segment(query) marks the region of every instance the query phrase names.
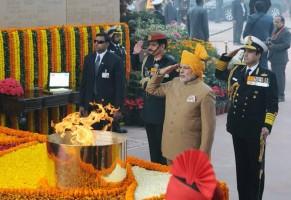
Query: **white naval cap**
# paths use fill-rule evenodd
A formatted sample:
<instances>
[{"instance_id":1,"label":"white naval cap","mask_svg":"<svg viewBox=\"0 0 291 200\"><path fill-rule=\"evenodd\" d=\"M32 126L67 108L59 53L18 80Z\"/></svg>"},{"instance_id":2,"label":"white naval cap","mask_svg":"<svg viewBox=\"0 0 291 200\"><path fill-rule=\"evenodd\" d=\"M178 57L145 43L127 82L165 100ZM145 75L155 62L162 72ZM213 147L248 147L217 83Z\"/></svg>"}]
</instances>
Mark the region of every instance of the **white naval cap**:
<instances>
[{"instance_id":1,"label":"white naval cap","mask_svg":"<svg viewBox=\"0 0 291 200\"><path fill-rule=\"evenodd\" d=\"M152 5L157 5L162 3L164 1L162 0L152 0L151 4L152 2Z\"/></svg>"},{"instance_id":2,"label":"white naval cap","mask_svg":"<svg viewBox=\"0 0 291 200\"><path fill-rule=\"evenodd\" d=\"M255 50L263 52L267 52L268 48L266 44L262 41L256 37L250 35L245 37L243 43L244 43L244 47L243 45L242 49L248 49Z\"/></svg>"}]
</instances>

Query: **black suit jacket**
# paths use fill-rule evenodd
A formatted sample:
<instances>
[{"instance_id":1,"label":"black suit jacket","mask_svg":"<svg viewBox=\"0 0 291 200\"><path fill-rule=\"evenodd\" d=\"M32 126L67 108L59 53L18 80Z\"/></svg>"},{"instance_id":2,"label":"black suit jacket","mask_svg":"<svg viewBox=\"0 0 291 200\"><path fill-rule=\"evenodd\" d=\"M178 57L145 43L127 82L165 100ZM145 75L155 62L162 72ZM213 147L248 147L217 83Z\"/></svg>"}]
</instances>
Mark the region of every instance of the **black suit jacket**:
<instances>
[{"instance_id":1,"label":"black suit jacket","mask_svg":"<svg viewBox=\"0 0 291 200\"><path fill-rule=\"evenodd\" d=\"M222 56L219 63L223 64L222 66L216 65L216 77L221 80L224 80L228 82L228 89L231 105L227 118L227 131L233 135L244 138L259 138L262 127L267 127L271 131L274 120L278 111L278 95L276 79L275 75L270 71L259 66L254 71L251 76L258 78L258 80L265 80L270 85L260 86L247 84L247 80L245 78L246 66L242 65L237 65L229 71L227 68L227 63L232 59L226 56Z\"/></svg>"},{"instance_id":2,"label":"black suit jacket","mask_svg":"<svg viewBox=\"0 0 291 200\"><path fill-rule=\"evenodd\" d=\"M81 84L80 91L80 105L86 109L87 111L89 107L89 103L95 100L98 103L108 104L109 103L113 104L116 107L121 107L123 104L124 96L125 78L124 69L122 66L122 62L120 58L116 55L108 51L107 51L100 63L98 74L96 75L94 61L95 63L96 53L93 53L86 56L84 61L84 65ZM96 78L97 95L94 97L94 84ZM104 76L104 73L109 73L109 76Z\"/></svg>"},{"instance_id":3,"label":"black suit jacket","mask_svg":"<svg viewBox=\"0 0 291 200\"><path fill-rule=\"evenodd\" d=\"M238 22L242 22L246 20L247 16L247 8L245 3L244 2L245 13L243 13L243 11L240 0L234 0L232 3L232 15L234 20Z\"/></svg>"}]
</instances>

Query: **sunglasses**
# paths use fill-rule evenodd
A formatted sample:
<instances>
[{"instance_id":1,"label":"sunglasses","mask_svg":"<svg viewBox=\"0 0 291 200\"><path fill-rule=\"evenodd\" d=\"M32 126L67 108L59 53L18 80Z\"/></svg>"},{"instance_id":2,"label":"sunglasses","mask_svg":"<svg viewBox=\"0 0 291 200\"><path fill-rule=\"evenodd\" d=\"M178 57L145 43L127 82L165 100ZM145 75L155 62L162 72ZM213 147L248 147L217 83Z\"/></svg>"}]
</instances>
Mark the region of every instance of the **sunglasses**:
<instances>
[{"instance_id":1,"label":"sunglasses","mask_svg":"<svg viewBox=\"0 0 291 200\"><path fill-rule=\"evenodd\" d=\"M94 43L101 44L103 44L107 41L101 40L94 40Z\"/></svg>"}]
</instances>

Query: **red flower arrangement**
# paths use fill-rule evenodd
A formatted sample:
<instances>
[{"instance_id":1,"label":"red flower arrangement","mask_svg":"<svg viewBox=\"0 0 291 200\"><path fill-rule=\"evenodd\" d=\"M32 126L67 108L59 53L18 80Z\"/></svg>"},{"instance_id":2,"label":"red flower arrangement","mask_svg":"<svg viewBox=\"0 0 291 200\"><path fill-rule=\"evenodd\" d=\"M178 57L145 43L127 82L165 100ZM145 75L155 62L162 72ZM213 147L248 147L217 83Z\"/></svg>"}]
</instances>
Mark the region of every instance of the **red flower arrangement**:
<instances>
[{"instance_id":1,"label":"red flower arrangement","mask_svg":"<svg viewBox=\"0 0 291 200\"><path fill-rule=\"evenodd\" d=\"M219 97L225 97L226 95L226 91L220 87L216 85L215 84L212 88L213 92Z\"/></svg>"},{"instance_id":2,"label":"red flower arrangement","mask_svg":"<svg viewBox=\"0 0 291 200\"><path fill-rule=\"evenodd\" d=\"M6 78L5 80L1 80L0 83L0 94L3 94L15 96L22 96L24 93L24 91L20 83L14 79L12 78Z\"/></svg>"},{"instance_id":3,"label":"red flower arrangement","mask_svg":"<svg viewBox=\"0 0 291 200\"><path fill-rule=\"evenodd\" d=\"M136 110L141 110L143 108L144 102L142 98L140 97L135 99L130 99L126 98L124 104L125 108L127 108L129 110L138 109Z\"/></svg>"}]
</instances>

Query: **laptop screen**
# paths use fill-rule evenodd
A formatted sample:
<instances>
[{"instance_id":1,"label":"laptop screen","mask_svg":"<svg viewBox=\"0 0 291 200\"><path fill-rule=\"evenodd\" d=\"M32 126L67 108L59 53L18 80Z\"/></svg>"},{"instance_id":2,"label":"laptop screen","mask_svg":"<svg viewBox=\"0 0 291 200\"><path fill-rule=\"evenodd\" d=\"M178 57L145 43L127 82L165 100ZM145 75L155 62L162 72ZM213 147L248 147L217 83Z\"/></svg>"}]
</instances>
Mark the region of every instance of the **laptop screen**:
<instances>
[{"instance_id":1,"label":"laptop screen","mask_svg":"<svg viewBox=\"0 0 291 200\"><path fill-rule=\"evenodd\" d=\"M69 83L70 73L66 72L50 72L49 75L49 88L69 88Z\"/></svg>"}]
</instances>

